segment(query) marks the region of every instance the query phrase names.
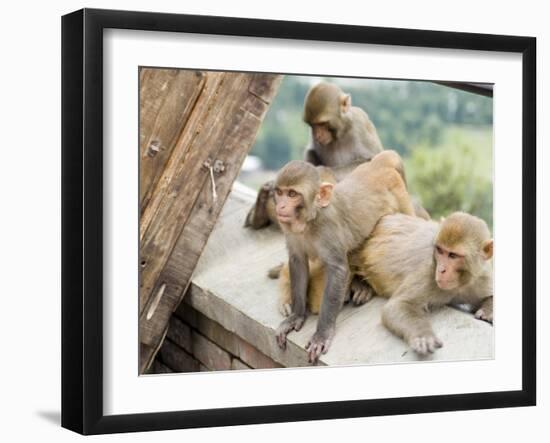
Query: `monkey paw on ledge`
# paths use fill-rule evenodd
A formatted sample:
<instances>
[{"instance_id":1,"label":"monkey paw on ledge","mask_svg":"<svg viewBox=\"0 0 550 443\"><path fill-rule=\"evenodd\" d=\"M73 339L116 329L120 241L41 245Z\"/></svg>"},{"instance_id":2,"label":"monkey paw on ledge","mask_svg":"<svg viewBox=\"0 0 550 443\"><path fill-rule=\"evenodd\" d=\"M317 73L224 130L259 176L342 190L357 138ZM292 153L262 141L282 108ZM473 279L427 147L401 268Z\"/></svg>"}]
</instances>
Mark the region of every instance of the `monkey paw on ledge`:
<instances>
[{"instance_id":1,"label":"monkey paw on ledge","mask_svg":"<svg viewBox=\"0 0 550 443\"><path fill-rule=\"evenodd\" d=\"M243 228L244 218L256 198L253 191L236 182L204 250L194 273L191 285L171 324L168 334L171 347L178 336L199 337L193 357L197 359L196 366L203 370L272 367L293 367L309 365L305 346L315 330L317 316L310 316L301 330L288 334L287 350L280 350L275 339L275 330L283 319L278 309L278 283L266 277L268 269L287 259L283 235L275 229L269 228L257 231ZM345 306L338 317L335 337L328 353L320 357L319 365L344 365L394 363L430 360L439 361L489 359L494 356L494 340L493 327L488 323L475 319L473 315L448 307L431 314L434 331L445 345L428 357L421 358L402 341L387 331L381 323L380 312L386 300L376 296L362 307ZM189 317L190 313L201 317L204 330L191 320L188 325L180 323L181 318ZM215 346L215 358L208 357L208 352L198 352L206 346ZM250 358L250 352L242 352L243 346L263 357L259 359ZM187 330L186 334L173 330L180 325ZM159 355L170 352L164 344ZM193 348L189 337L187 347ZM216 366L216 358L223 363ZM185 369L171 368L176 371Z\"/></svg>"}]
</instances>

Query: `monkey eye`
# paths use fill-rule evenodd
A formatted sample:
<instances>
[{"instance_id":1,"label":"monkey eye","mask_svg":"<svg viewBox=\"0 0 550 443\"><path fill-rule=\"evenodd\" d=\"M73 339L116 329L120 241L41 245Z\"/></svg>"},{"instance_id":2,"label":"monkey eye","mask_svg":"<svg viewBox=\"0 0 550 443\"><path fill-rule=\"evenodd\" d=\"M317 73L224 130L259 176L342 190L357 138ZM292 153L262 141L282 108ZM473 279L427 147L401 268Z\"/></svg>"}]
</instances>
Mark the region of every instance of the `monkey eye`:
<instances>
[{"instance_id":1,"label":"monkey eye","mask_svg":"<svg viewBox=\"0 0 550 443\"><path fill-rule=\"evenodd\" d=\"M452 259L458 258L458 255L452 252L450 253L449 254L449 258Z\"/></svg>"},{"instance_id":2,"label":"monkey eye","mask_svg":"<svg viewBox=\"0 0 550 443\"><path fill-rule=\"evenodd\" d=\"M296 191L291 189L290 191L289 189L288 196L292 198L296 197L297 194Z\"/></svg>"},{"instance_id":3,"label":"monkey eye","mask_svg":"<svg viewBox=\"0 0 550 443\"><path fill-rule=\"evenodd\" d=\"M276 188L275 191L276 195L281 196L282 196L283 192L280 188Z\"/></svg>"},{"instance_id":4,"label":"monkey eye","mask_svg":"<svg viewBox=\"0 0 550 443\"><path fill-rule=\"evenodd\" d=\"M436 246L436 250L438 254L443 254L443 250L438 246Z\"/></svg>"}]
</instances>

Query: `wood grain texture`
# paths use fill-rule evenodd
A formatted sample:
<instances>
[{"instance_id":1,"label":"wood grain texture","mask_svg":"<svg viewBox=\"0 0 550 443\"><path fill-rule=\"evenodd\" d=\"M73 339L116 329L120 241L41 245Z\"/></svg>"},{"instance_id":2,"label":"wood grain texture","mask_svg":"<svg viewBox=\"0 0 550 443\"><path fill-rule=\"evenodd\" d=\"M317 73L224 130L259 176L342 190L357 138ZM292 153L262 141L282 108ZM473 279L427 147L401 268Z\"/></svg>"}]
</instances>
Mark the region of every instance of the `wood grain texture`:
<instances>
[{"instance_id":1,"label":"wood grain texture","mask_svg":"<svg viewBox=\"0 0 550 443\"><path fill-rule=\"evenodd\" d=\"M174 69L141 68L140 73L140 213L145 210L157 183L172 153L180 134L184 128L205 82L205 76L203 72Z\"/></svg>"},{"instance_id":2,"label":"wood grain texture","mask_svg":"<svg viewBox=\"0 0 550 443\"><path fill-rule=\"evenodd\" d=\"M140 263L141 267L140 284L140 341L153 349L158 348L158 341L165 331L171 314L179 304L191 277L192 273L242 164L255 139L259 127L281 80L280 76L268 74L218 73L208 72L192 111L140 220ZM217 198L215 197L209 168L204 165L223 165L222 170L213 173ZM152 362L153 352L141 363L141 372Z\"/></svg>"}]
</instances>

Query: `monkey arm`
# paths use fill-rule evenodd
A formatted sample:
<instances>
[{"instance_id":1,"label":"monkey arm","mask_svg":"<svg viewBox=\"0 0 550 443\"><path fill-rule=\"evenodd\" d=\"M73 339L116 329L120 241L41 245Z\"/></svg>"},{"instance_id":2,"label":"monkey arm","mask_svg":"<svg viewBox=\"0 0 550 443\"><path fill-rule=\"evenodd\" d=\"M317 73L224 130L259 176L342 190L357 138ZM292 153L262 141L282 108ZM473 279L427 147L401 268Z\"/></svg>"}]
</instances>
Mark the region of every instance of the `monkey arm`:
<instances>
[{"instance_id":1,"label":"monkey arm","mask_svg":"<svg viewBox=\"0 0 550 443\"><path fill-rule=\"evenodd\" d=\"M428 313L423 307L420 300L411 299L408 297L400 297L397 293L387 302L382 311L382 321L385 326L396 335L404 339L418 354L423 355L433 352L444 344L435 336L429 320Z\"/></svg>"},{"instance_id":2,"label":"monkey arm","mask_svg":"<svg viewBox=\"0 0 550 443\"><path fill-rule=\"evenodd\" d=\"M297 315L301 316L305 316L306 312L306 306L307 292L309 277L309 268L307 255L303 254L291 253L289 259L289 265L291 289L292 301L292 312Z\"/></svg>"},{"instance_id":3,"label":"monkey arm","mask_svg":"<svg viewBox=\"0 0 550 443\"><path fill-rule=\"evenodd\" d=\"M275 208L272 196L274 181L269 181L263 185L259 192L255 203L247 215L244 227L250 227L257 230L262 228L272 223L279 225L276 219Z\"/></svg>"},{"instance_id":4,"label":"monkey arm","mask_svg":"<svg viewBox=\"0 0 550 443\"><path fill-rule=\"evenodd\" d=\"M334 336L336 319L341 308L349 285L350 277L350 273L346 255L342 253L342 256L334 257L325 264L326 274L326 284L324 292L316 331L306 347L308 351L310 363L315 363L318 359L320 355L327 352Z\"/></svg>"},{"instance_id":5,"label":"monkey arm","mask_svg":"<svg viewBox=\"0 0 550 443\"><path fill-rule=\"evenodd\" d=\"M276 332L276 341L280 348L286 349L287 334L293 330L299 331L303 325L307 315L306 307L306 303L309 274L308 256L301 251L293 251L289 246L289 262L290 284L290 291L292 299L292 304L291 313L279 326Z\"/></svg>"}]
</instances>

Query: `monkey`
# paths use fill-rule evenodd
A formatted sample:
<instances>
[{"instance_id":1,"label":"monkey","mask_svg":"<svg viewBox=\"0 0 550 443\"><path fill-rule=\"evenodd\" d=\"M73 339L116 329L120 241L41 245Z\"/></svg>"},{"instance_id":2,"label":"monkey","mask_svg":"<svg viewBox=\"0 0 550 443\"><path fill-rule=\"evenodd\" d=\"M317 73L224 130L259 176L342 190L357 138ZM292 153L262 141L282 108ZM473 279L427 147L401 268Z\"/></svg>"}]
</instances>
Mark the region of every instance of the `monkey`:
<instances>
[{"instance_id":1,"label":"monkey","mask_svg":"<svg viewBox=\"0 0 550 443\"><path fill-rule=\"evenodd\" d=\"M322 82L312 87L306 95L304 102L303 120L311 129L310 141L305 151L304 160L316 166L329 166L339 181L358 165L369 160L384 149L374 125L365 111L358 107L352 106L350 94L346 94L336 85ZM260 229L271 224L278 225L273 200L273 189L274 181L266 182L261 188L254 205L246 216L245 227Z\"/></svg>"},{"instance_id":2,"label":"monkey","mask_svg":"<svg viewBox=\"0 0 550 443\"><path fill-rule=\"evenodd\" d=\"M319 259L327 274L316 331L306 346L310 363L316 363L320 355L327 352L334 336L336 319L344 300L351 277L348 261L348 253L358 247L371 233L381 216L398 212L414 216L414 209L405 184L402 158L394 151L382 151L369 162L363 163L336 185L321 181L319 171L310 163L302 161L291 161L279 171L275 181L275 192L276 214L284 234L289 257L288 261L292 299L292 313L281 323L276 332L276 341L282 349L286 348L286 339L291 330L300 330L307 316L306 302L309 277L309 259Z\"/></svg>"},{"instance_id":3,"label":"monkey","mask_svg":"<svg viewBox=\"0 0 550 443\"><path fill-rule=\"evenodd\" d=\"M400 214L388 215L381 218L367 241L350 256L350 266L359 278L366 279L371 288L370 296L377 295L389 298L382 311L382 321L388 330L405 340L417 354L424 355L432 353L444 344L433 332L429 320L428 310L450 304L468 304L475 318L493 323L492 269L493 241L486 223L480 218L461 212L456 212L438 223ZM310 277L308 305L312 312L318 312L321 302L325 276L324 269L317 262ZM281 276L281 306L286 307L290 301L290 284L283 270Z\"/></svg>"},{"instance_id":4,"label":"monkey","mask_svg":"<svg viewBox=\"0 0 550 443\"><path fill-rule=\"evenodd\" d=\"M352 106L351 95L345 93L335 84L321 82L310 89L305 97L303 120L311 127L311 136L310 143L305 153L305 160L315 165L323 165L331 167L335 167L356 164L371 160L378 153L382 151L383 147L375 127L365 111L358 107Z\"/></svg>"}]
</instances>

